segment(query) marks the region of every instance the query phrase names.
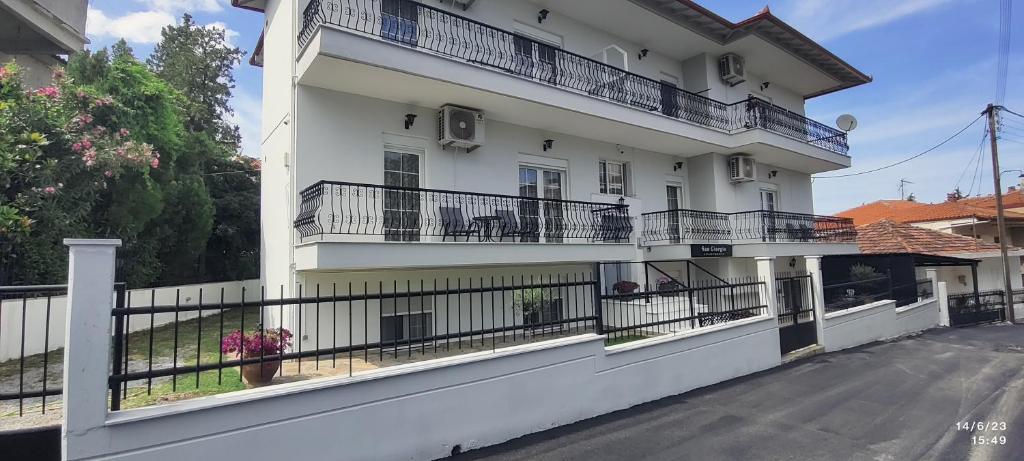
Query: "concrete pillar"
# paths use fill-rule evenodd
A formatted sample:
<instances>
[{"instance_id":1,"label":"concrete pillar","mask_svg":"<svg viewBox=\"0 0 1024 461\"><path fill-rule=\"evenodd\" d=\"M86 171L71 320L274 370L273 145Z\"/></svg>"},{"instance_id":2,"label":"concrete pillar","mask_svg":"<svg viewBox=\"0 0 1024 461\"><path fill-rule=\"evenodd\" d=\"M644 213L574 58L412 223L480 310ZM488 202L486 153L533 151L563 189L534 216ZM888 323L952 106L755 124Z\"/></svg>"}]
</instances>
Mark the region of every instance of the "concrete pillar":
<instances>
[{"instance_id":1,"label":"concrete pillar","mask_svg":"<svg viewBox=\"0 0 1024 461\"><path fill-rule=\"evenodd\" d=\"M807 271L811 276L811 287L813 300L816 334L818 340L818 344L824 344L824 328L825 304L823 282L821 264L822 260L822 256L805 256L805 263Z\"/></svg>"},{"instance_id":2,"label":"concrete pillar","mask_svg":"<svg viewBox=\"0 0 1024 461\"><path fill-rule=\"evenodd\" d=\"M940 326L950 326L947 283L945 282L938 282L937 287L936 294L939 305L940 313Z\"/></svg>"},{"instance_id":3,"label":"concrete pillar","mask_svg":"<svg viewBox=\"0 0 1024 461\"><path fill-rule=\"evenodd\" d=\"M104 425L107 413L108 367L110 360L112 310L114 306L115 250L121 245L121 240L79 239L65 239L64 243L70 249L63 375L63 410L62 443L63 459L76 459L68 453L69 440L84 436L90 431Z\"/></svg>"},{"instance_id":4,"label":"concrete pillar","mask_svg":"<svg viewBox=\"0 0 1024 461\"><path fill-rule=\"evenodd\" d=\"M775 259L775 257L756 257L755 259L757 270L757 275L758 279L765 282L766 299L762 303L768 307L768 313L773 316L778 316Z\"/></svg>"}]
</instances>

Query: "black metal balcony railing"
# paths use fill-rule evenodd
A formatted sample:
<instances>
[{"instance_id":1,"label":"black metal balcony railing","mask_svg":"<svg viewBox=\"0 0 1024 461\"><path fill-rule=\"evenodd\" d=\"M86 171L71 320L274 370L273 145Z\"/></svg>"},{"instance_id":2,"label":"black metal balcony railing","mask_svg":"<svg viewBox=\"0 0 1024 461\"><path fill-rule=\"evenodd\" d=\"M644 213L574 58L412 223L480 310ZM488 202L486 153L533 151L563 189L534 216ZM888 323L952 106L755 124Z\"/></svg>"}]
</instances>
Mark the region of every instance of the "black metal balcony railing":
<instances>
[{"instance_id":1,"label":"black metal balcony railing","mask_svg":"<svg viewBox=\"0 0 1024 461\"><path fill-rule=\"evenodd\" d=\"M697 241L748 242L816 242L851 243L856 241L856 231L851 219L798 213L760 210L734 213L725 213L680 209L642 214L643 226L642 239L645 244L658 243L677 243Z\"/></svg>"},{"instance_id":2,"label":"black metal balcony railing","mask_svg":"<svg viewBox=\"0 0 1024 461\"><path fill-rule=\"evenodd\" d=\"M690 92L665 83L622 70L604 63L495 27L411 0L312 0L303 12L303 23L298 39L300 45L305 45L320 25L326 24L363 33L403 45L447 56L559 87L567 88L650 112L657 112L684 121L729 132L760 128L797 139L844 155L848 153L847 138L843 132L757 98L752 98L729 104Z\"/></svg>"},{"instance_id":3,"label":"black metal balcony railing","mask_svg":"<svg viewBox=\"0 0 1024 461\"><path fill-rule=\"evenodd\" d=\"M386 241L411 242L425 240L440 241L517 242L554 243L627 242L633 229L627 205L402 187L340 182L321 181L300 192L301 203L294 226L302 238L331 235L380 236Z\"/></svg>"}]
</instances>

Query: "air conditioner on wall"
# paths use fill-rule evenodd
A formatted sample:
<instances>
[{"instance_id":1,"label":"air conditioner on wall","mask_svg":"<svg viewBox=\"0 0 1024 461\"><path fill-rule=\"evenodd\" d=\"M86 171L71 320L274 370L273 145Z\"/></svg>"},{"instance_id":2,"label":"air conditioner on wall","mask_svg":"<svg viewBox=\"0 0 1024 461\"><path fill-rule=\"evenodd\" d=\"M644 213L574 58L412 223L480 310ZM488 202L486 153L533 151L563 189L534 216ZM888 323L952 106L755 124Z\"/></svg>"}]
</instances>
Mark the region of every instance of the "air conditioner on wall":
<instances>
[{"instance_id":1,"label":"air conditioner on wall","mask_svg":"<svg viewBox=\"0 0 1024 461\"><path fill-rule=\"evenodd\" d=\"M723 54L719 59L719 70L720 78L731 86L734 86L745 81L745 65L743 56L732 53Z\"/></svg>"},{"instance_id":2,"label":"air conditioner on wall","mask_svg":"<svg viewBox=\"0 0 1024 461\"><path fill-rule=\"evenodd\" d=\"M484 144L485 134L485 119L482 111L451 105L445 105L439 110L438 119L438 139L440 144L445 147L455 147L464 148L471 151Z\"/></svg>"},{"instance_id":3,"label":"air conditioner on wall","mask_svg":"<svg viewBox=\"0 0 1024 461\"><path fill-rule=\"evenodd\" d=\"M754 158L746 155L734 155L729 158L729 167L730 181L735 183L738 182L747 182L756 180L756 162Z\"/></svg>"}]
</instances>

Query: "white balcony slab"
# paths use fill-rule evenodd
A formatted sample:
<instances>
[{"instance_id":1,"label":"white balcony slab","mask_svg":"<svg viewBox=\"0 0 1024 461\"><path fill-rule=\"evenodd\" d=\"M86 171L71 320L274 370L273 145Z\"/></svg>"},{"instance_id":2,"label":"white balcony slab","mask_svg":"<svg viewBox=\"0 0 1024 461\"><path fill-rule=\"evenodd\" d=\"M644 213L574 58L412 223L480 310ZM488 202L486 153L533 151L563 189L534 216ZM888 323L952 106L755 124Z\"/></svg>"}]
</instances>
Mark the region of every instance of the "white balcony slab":
<instances>
[{"instance_id":1,"label":"white balcony slab","mask_svg":"<svg viewBox=\"0 0 1024 461\"><path fill-rule=\"evenodd\" d=\"M601 261L620 261L636 259L637 249L634 243L559 243L439 242L356 242L314 241L296 245L294 251L295 271L308 271L359 270L381 268L416 268L532 264L589 263Z\"/></svg>"}]
</instances>

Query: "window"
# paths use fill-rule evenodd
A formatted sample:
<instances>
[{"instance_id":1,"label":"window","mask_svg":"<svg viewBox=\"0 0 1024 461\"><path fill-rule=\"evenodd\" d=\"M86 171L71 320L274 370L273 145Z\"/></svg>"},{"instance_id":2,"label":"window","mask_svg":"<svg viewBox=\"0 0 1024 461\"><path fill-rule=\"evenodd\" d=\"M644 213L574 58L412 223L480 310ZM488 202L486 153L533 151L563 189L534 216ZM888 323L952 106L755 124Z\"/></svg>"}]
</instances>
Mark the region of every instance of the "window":
<instances>
[{"instance_id":1,"label":"window","mask_svg":"<svg viewBox=\"0 0 1024 461\"><path fill-rule=\"evenodd\" d=\"M431 298L418 296L385 299L381 300L380 334L383 342L412 339L419 339L431 336L433 332L433 318Z\"/></svg>"},{"instance_id":2,"label":"window","mask_svg":"<svg viewBox=\"0 0 1024 461\"><path fill-rule=\"evenodd\" d=\"M600 193L615 195L627 195L627 163L620 162L601 160L599 168Z\"/></svg>"}]
</instances>

